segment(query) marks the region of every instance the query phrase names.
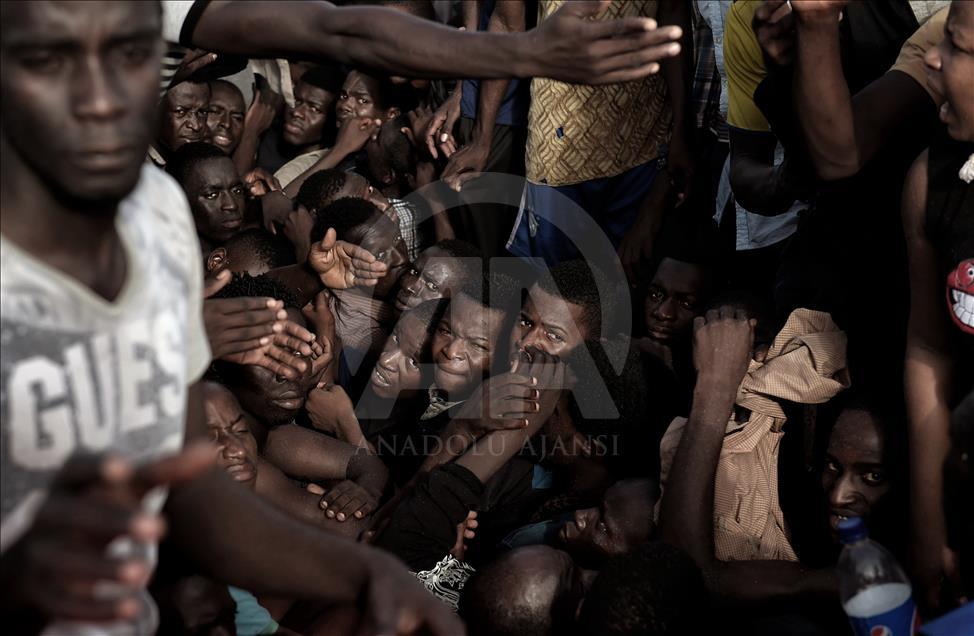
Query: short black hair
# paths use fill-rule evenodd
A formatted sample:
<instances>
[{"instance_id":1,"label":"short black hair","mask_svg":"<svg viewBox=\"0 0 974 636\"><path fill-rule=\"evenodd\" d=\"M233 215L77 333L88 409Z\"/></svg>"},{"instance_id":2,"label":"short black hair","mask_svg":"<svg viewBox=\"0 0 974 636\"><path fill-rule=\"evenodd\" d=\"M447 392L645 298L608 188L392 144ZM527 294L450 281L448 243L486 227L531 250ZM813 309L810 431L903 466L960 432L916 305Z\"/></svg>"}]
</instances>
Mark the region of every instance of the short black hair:
<instances>
[{"instance_id":1,"label":"short black hair","mask_svg":"<svg viewBox=\"0 0 974 636\"><path fill-rule=\"evenodd\" d=\"M336 95L341 91L345 79L345 75L339 66L330 64L310 67L301 77L299 81L321 89Z\"/></svg>"},{"instance_id":2,"label":"short black hair","mask_svg":"<svg viewBox=\"0 0 974 636\"><path fill-rule=\"evenodd\" d=\"M381 215L378 209L370 202L362 199L350 197L344 197L333 202L319 211L317 218L311 232L311 242L320 242L329 228L334 228L338 239L347 240L346 237L353 228L368 224L376 217Z\"/></svg>"},{"instance_id":3,"label":"short black hair","mask_svg":"<svg viewBox=\"0 0 974 636\"><path fill-rule=\"evenodd\" d=\"M419 320L425 325L427 335L431 336L442 318L449 304L449 299L443 298L425 301L413 308L409 309L403 313L403 319L407 316Z\"/></svg>"},{"instance_id":4,"label":"short black hair","mask_svg":"<svg viewBox=\"0 0 974 636\"><path fill-rule=\"evenodd\" d=\"M702 574L691 558L680 549L662 542L651 542L640 546L629 553L610 558L596 578L583 604L579 620L580 632L592 636L673 636L702 633L709 598Z\"/></svg>"},{"instance_id":5,"label":"short black hair","mask_svg":"<svg viewBox=\"0 0 974 636\"><path fill-rule=\"evenodd\" d=\"M417 154L415 148L406 135L402 132L402 128L411 126L407 116L404 112L395 118L386 122L382 125L378 139L383 159L396 174L400 180L407 175L415 175L417 162Z\"/></svg>"},{"instance_id":6,"label":"short black hair","mask_svg":"<svg viewBox=\"0 0 974 636\"><path fill-rule=\"evenodd\" d=\"M296 260L293 248L287 240L279 236L274 235L261 228L249 228L238 233L229 238L223 245L226 250L237 249L253 253L269 270L295 264Z\"/></svg>"},{"instance_id":7,"label":"short black hair","mask_svg":"<svg viewBox=\"0 0 974 636\"><path fill-rule=\"evenodd\" d=\"M255 277L247 273L234 273L230 282L221 289L214 297L219 298L262 297L269 297L282 301L286 308L302 309L296 296L285 284L264 274Z\"/></svg>"},{"instance_id":8,"label":"short black hair","mask_svg":"<svg viewBox=\"0 0 974 636\"><path fill-rule=\"evenodd\" d=\"M206 142L192 142L183 145L175 152L167 164L166 169L176 180L181 185L185 187L186 182L200 164L211 160L229 158L227 154L216 146Z\"/></svg>"},{"instance_id":9,"label":"short black hair","mask_svg":"<svg viewBox=\"0 0 974 636\"><path fill-rule=\"evenodd\" d=\"M234 90L240 96L242 101L244 100L244 96L242 92L239 87L232 82L221 78L209 80L209 84L212 92L213 86L219 84L225 85L230 88ZM244 104L244 105L246 109L246 104Z\"/></svg>"},{"instance_id":10,"label":"short black hair","mask_svg":"<svg viewBox=\"0 0 974 636\"><path fill-rule=\"evenodd\" d=\"M483 254L480 249L472 244L462 240L456 239L445 239L435 243L434 246L448 253L451 257L462 258L483 258Z\"/></svg>"},{"instance_id":11,"label":"short black hair","mask_svg":"<svg viewBox=\"0 0 974 636\"><path fill-rule=\"evenodd\" d=\"M489 271L461 286L459 292L473 299L485 307L495 309L501 309L507 311L511 308L515 308L513 313L517 313L516 309L520 307L520 300L523 287L517 279L505 273L494 271Z\"/></svg>"},{"instance_id":12,"label":"short black hair","mask_svg":"<svg viewBox=\"0 0 974 636\"><path fill-rule=\"evenodd\" d=\"M309 176L301 186L294 200L296 204L303 205L313 217L317 217L320 210L345 186L347 179L347 173L342 170L332 168L318 171Z\"/></svg>"},{"instance_id":13,"label":"short black hair","mask_svg":"<svg viewBox=\"0 0 974 636\"><path fill-rule=\"evenodd\" d=\"M583 307L583 316L591 339L599 339L602 335L602 300L599 293L599 284L605 280L604 276L581 259L574 259L560 263L550 270L550 276L542 276L537 283L540 289L555 296L561 296L566 302ZM605 282L603 289L609 290L609 285ZM611 308L607 313L612 316Z\"/></svg>"}]
</instances>

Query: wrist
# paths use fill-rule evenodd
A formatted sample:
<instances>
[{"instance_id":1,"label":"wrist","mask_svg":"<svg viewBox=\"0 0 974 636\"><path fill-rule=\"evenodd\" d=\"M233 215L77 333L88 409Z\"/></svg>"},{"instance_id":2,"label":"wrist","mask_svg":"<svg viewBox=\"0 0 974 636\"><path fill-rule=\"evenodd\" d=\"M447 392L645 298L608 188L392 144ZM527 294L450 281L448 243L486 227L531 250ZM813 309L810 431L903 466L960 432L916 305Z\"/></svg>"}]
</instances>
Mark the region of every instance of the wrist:
<instances>
[{"instance_id":1,"label":"wrist","mask_svg":"<svg viewBox=\"0 0 974 636\"><path fill-rule=\"evenodd\" d=\"M728 396L732 402L736 394L740 382L735 382L725 373L705 369L698 373L695 389L695 391L704 391L708 395L712 396L717 395L724 397Z\"/></svg>"},{"instance_id":2,"label":"wrist","mask_svg":"<svg viewBox=\"0 0 974 636\"><path fill-rule=\"evenodd\" d=\"M512 69L515 77L524 78L537 76L544 78L546 69L537 52L538 47L535 35L536 28L531 30L513 34L508 34L509 37L513 36L514 61Z\"/></svg>"}]
</instances>

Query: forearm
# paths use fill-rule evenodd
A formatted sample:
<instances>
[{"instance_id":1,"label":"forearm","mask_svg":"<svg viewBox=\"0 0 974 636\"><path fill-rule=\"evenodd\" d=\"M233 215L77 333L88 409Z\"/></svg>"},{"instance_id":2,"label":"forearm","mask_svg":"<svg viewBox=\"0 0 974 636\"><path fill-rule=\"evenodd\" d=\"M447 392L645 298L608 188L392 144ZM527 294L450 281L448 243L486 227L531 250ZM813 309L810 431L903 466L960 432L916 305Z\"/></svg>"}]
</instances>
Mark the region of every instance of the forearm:
<instances>
[{"instance_id":1,"label":"forearm","mask_svg":"<svg viewBox=\"0 0 974 636\"><path fill-rule=\"evenodd\" d=\"M269 432L262 456L289 476L309 481L336 480L346 479L348 465L354 455L363 451L355 447L313 430L303 428L294 423L276 427Z\"/></svg>"},{"instance_id":2,"label":"forearm","mask_svg":"<svg viewBox=\"0 0 974 636\"><path fill-rule=\"evenodd\" d=\"M388 480L388 469L378 456L371 454L357 453L351 457L347 465L345 478L355 483L379 500L385 491Z\"/></svg>"},{"instance_id":3,"label":"forearm","mask_svg":"<svg viewBox=\"0 0 974 636\"><path fill-rule=\"evenodd\" d=\"M730 180L735 200L748 211L767 216L772 216L786 212L798 197L799 193L786 176L786 164L773 165L759 161L746 156L732 156L731 161Z\"/></svg>"},{"instance_id":4,"label":"forearm","mask_svg":"<svg viewBox=\"0 0 974 636\"><path fill-rule=\"evenodd\" d=\"M727 421L733 407L736 388L725 381L711 381L701 376L695 389L689 418L673 462L660 512L661 539L685 550L705 572L716 563L713 534L714 482Z\"/></svg>"},{"instance_id":5,"label":"forearm","mask_svg":"<svg viewBox=\"0 0 974 636\"><path fill-rule=\"evenodd\" d=\"M539 427L531 427L526 429L499 430L494 431L478 440L455 462L467 469L476 476L481 483L485 483L501 468L523 448L525 443Z\"/></svg>"},{"instance_id":6,"label":"forearm","mask_svg":"<svg viewBox=\"0 0 974 636\"><path fill-rule=\"evenodd\" d=\"M417 476L430 471L439 466L450 462L463 455L476 441L476 436L463 420L452 420L439 435L439 442L436 446L436 452L427 455L417 472Z\"/></svg>"},{"instance_id":7,"label":"forearm","mask_svg":"<svg viewBox=\"0 0 974 636\"><path fill-rule=\"evenodd\" d=\"M509 80L485 80L480 83L479 90L476 121L472 133L472 141L488 146L492 141L496 118L509 86ZM487 31L491 33L513 33L522 32L526 29L525 3L517 0L508 0L497 3L488 23Z\"/></svg>"},{"instance_id":8,"label":"forearm","mask_svg":"<svg viewBox=\"0 0 974 636\"><path fill-rule=\"evenodd\" d=\"M312 526L297 520L234 483L220 471L214 470L188 485L172 489L167 506L172 538L214 578L256 593L298 598L317 599L335 603L352 603L358 599L367 582L372 556L367 548L317 530ZM219 541L200 542L201 537L221 537Z\"/></svg>"},{"instance_id":9,"label":"forearm","mask_svg":"<svg viewBox=\"0 0 974 636\"><path fill-rule=\"evenodd\" d=\"M826 179L852 175L858 171L861 165L851 96L841 67L838 21L797 21L797 57L794 85L796 106L810 155L820 175Z\"/></svg>"},{"instance_id":10,"label":"forearm","mask_svg":"<svg viewBox=\"0 0 974 636\"><path fill-rule=\"evenodd\" d=\"M392 74L414 77L443 78L467 77L476 78L523 77L532 75L537 64L531 59L527 36L519 35L462 32L437 23L385 8L352 6L337 8L327 2L214 2L206 9L193 35L193 45L211 51L272 58L329 59L349 65L366 67ZM410 42L408 47L401 46L404 36Z\"/></svg>"},{"instance_id":11,"label":"forearm","mask_svg":"<svg viewBox=\"0 0 974 636\"><path fill-rule=\"evenodd\" d=\"M356 539L365 526L361 521L353 518L340 522L327 516L320 506L320 496L310 492L288 478L276 467L265 461L261 461L259 466L256 492L264 499L293 517L312 524L317 527L328 532Z\"/></svg>"},{"instance_id":12,"label":"forearm","mask_svg":"<svg viewBox=\"0 0 974 636\"><path fill-rule=\"evenodd\" d=\"M689 142L689 123L690 119L688 98L691 76L689 59L691 59L694 51L692 36L690 3L680 0L664 0L659 3L657 18L660 25L676 25L682 29L683 35L680 41L681 53L662 62L660 72L666 84L673 116L673 133L681 135Z\"/></svg>"},{"instance_id":13,"label":"forearm","mask_svg":"<svg viewBox=\"0 0 974 636\"><path fill-rule=\"evenodd\" d=\"M925 555L938 554L946 542L946 524L943 511L943 463L950 449L949 428L950 415L949 407L950 366L943 355L926 347L908 343L905 367L905 385L909 423L908 430L911 470L911 499L913 544L916 553ZM918 562L913 564L918 570L939 568L939 563Z\"/></svg>"},{"instance_id":14,"label":"forearm","mask_svg":"<svg viewBox=\"0 0 974 636\"><path fill-rule=\"evenodd\" d=\"M336 147L328 151L321 157L309 168L296 177L283 188L284 194L291 199L295 198L304 182L312 175L323 170L335 168L351 153L344 149Z\"/></svg>"},{"instance_id":15,"label":"forearm","mask_svg":"<svg viewBox=\"0 0 974 636\"><path fill-rule=\"evenodd\" d=\"M259 143L258 136L245 130L245 131L238 146L235 150L232 157L235 166L240 175L245 175L254 168L255 159Z\"/></svg>"},{"instance_id":16,"label":"forearm","mask_svg":"<svg viewBox=\"0 0 974 636\"><path fill-rule=\"evenodd\" d=\"M774 604L781 608L780 603L791 604L804 601L837 601L837 581L834 568L809 569L796 562L778 561L716 561L704 570L704 577L710 591L721 605L739 607L744 606Z\"/></svg>"}]
</instances>

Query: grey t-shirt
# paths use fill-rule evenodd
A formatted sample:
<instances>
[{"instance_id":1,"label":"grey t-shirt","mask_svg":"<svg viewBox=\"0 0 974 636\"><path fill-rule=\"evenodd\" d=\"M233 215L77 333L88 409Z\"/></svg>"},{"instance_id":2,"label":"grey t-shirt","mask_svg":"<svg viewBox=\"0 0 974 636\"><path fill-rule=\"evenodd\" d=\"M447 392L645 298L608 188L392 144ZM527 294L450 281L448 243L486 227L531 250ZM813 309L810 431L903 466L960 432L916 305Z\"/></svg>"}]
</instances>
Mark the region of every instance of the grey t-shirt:
<instances>
[{"instance_id":1,"label":"grey t-shirt","mask_svg":"<svg viewBox=\"0 0 974 636\"><path fill-rule=\"evenodd\" d=\"M196 234L186 199L176 182L160 170L145 164L137 188L120 203L116 223L127 261L126 279L118 297L110 303L64 273L45 265L0 235L0 469L0 551L6 551L29 526L55 475L71 454L113 451L140 461L179 450L182 445L188 385L200 377L209 363L209 349L202 320L202 266ZM147 506L161 507L163 496L147 497ZM79 627L66 633L124 633L85 630Z\"/></svg>"}]
</instances>

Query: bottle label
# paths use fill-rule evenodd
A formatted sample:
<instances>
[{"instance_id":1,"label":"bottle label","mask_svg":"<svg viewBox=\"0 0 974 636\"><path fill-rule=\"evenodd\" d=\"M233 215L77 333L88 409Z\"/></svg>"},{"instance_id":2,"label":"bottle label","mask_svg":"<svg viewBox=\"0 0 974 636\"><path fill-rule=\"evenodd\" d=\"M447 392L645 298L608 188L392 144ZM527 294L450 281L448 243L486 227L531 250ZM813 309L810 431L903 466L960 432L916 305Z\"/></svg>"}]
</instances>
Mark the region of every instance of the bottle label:
<instances>
[{"instance_id":1,"label":"bottle label","mask_svg":"<svg viewBox=\"0 0 974 636\"><path fill-rule=\"evenodd\" d=\"M856 636L912 636L917 633L919 622L913 598L909 598L899 606L886 612L870 617L849 617L852 626Z\"/></svg>"}]
</instances>

